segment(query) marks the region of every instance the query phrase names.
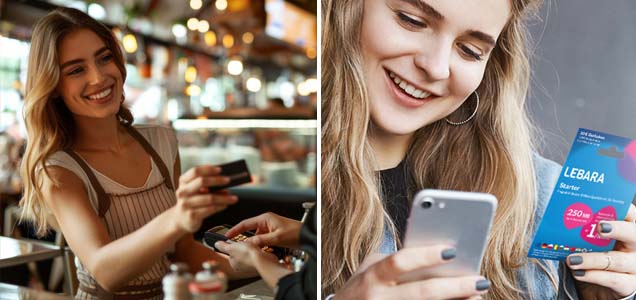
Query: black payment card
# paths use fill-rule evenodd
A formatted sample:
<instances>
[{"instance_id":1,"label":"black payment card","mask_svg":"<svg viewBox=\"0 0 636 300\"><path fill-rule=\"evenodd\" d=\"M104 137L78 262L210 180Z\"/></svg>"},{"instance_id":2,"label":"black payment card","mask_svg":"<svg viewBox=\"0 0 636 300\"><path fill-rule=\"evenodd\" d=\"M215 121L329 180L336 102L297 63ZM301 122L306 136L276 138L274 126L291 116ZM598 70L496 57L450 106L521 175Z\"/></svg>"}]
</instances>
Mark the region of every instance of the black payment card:
<instances>
[{"instance_id":1,"label":"black payment card","mask_svg":"<svg viewBox=\"0 0 636 300\"><path fill-rule=\"evenodd\" d=\"M227 163L219 166L221 170L220 176L226 176L230 178L230 183L220 186L209 187L209 192L213 192L217 191L242 184L251 182L251 177L245 160L239 160L233 162Z\"/></svg>"}]
</instances>

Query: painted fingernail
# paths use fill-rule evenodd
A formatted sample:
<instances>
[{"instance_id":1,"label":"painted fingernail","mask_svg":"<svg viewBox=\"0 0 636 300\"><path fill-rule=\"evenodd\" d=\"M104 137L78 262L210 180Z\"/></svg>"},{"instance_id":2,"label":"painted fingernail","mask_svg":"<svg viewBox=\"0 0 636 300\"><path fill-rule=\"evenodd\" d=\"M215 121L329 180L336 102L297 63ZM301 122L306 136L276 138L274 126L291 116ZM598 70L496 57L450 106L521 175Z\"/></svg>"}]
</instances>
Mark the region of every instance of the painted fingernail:
<instances>
[{"instance_id":1,"label":"painted fingernail","mask_svg":"<svg viewBox=\"0 0 636 300\"><path fill-rule=\"evenodd\" d=\"M570 265L578 265L583 263L583 258L580 256L571 256L570 255L569 260Z\"/></svg>"},{"instance_id":2,"label":"painted fingernail","mask_svg":"<svg viewBox=\"0 0 636 300\"><path fill-rule=\"evenodd\" d=\"M602 233L610 233L612 231L612 227L611 224L602 222L601 224L600 222L601 232Z\"/></svg>"},{"instance_id":3,"label":"painted fingernail","mask_svg":"<svg viewBox=\"0 0 636 300\"><path fill-rule=\"evenodd\" d=\"M443 260L448 260L452 259L456 257L456 249L454 248L449 248L444 250L443 250L441 255Z\"/></svg>"},{"instance_id":4,"label":"painted fingernail","mask_svg":"<svg viewBox=\"0 0 636 300\"><path fill-rule=\"evenodd\" d=\"M572 274L577 277L581 277L585 275L585 270L574 270L573 269Z\"/></svg>"},{"instance_id":5,"label":"painted fingernail","mask_svg":"<svg viewBox=\"0 0 636 300\"><path fill-rule=\"evenodd\" d=\"M489 289L490 285L490 284L489 280L483 279L476 282L476 290L479 291L484 291Z\"/></svg>"}]
</instances>

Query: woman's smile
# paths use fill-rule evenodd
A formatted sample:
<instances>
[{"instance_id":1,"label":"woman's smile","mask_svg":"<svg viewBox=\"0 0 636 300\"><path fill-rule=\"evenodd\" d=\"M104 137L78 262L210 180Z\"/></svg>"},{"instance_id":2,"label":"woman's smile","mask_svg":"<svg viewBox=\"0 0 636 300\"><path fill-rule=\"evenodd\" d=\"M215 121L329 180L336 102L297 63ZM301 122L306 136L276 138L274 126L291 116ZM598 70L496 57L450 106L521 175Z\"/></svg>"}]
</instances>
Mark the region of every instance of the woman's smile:
<instances>
[{"instance_id":1,"label":"woman's smile","mask_svg":"<svg viewBox=\"0 0 636 300\"><path fill-rule=\"evenodd\" d=\"M420 107L426 103L439 97L439 96L418 87L391 71L385 69L387 85L392 92L394 98L398 104L412 108Z\"/></svg>"},{"instance_id":2,"label":"woman's smile","mask_svg":"<svg viewBox=\"0 0 636 300\"><path fill-rule=\"evenodd\" d=\"M113 93L115 86L116 85L112 84L111 85L94 93L87 95L83 96L84 99L88 100L92 103L99 104L104 104L111 101L113 97L114 93Z\"/></svg>"}]
</instances>

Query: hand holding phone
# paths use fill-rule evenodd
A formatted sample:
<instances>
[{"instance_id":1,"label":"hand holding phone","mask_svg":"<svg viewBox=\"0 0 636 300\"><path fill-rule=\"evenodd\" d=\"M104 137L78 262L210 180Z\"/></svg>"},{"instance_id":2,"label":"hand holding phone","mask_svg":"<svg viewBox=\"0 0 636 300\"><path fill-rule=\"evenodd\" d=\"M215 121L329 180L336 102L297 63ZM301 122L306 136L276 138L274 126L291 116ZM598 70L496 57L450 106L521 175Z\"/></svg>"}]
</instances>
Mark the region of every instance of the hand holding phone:
<instances>
[{"instance_id":1,"label":"hand holding phone","mask_svg":"<svg viewBox=\"0 0 636 300\"><path fill-rule=\"evenodd\" d=\"M426 189L419 192L415 195L407 227L404 243L404 248L423 247L437 245L446 245L456 248L456 257L448 263L433 267L416 270L401 276L398 282L409 282L431 278L465 276L479 274L481 262L497 204L497 200L493 195L481 193L435 190Z\"/></svg>"}]
</instances>

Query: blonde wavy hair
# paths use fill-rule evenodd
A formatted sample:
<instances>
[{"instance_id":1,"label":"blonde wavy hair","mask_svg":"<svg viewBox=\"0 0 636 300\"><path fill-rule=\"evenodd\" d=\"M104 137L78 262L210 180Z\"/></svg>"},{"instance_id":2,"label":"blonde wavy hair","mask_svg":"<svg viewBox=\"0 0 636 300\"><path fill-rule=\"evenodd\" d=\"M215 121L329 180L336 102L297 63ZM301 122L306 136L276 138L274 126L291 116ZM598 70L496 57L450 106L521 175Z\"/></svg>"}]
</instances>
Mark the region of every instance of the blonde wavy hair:
<instances>
[{"instance_id":1,"label":"blonde wavy hair","mask_svg":"<svg viewBox=\"0 0 636 300\"><path fill-rule=\"evenodd\" d=\"M536 197L533 161L533 128L525 110L525 103L530 77L528 35L525 22L539 10L541 0L511 0L512 14L502 31L486 67L478 92L482 100L478 111L471 123L461 126L450 126L442 120L435 122L417 131L407 153L408 168L418 172L409 172L415 189L432 188L492 193L500 200L482 266L482 273L493 283L486 298L498 300L518 299L525 293L518 288L517 270L528 262L526 255L529 238L527 232L533 225ZM322 70L321 74L322 104L322 293L329 294L339 290L356 270L365 257L378 249L386 226L395 234L395 226L387 216L380 196L378 175L375 171L374 158L367 134L371 127L369 102L363 74L360 38L364 0L322 0ZM468 118L473 108L453 112L453 119L462 120ZM550 277L555 288L557 279ZM546 267L534 260L545 271Z\"/></svg>"},{"instance_id":2,"label":"blonde wavy hair","mask_svg":"<svg viewBox=\"0 0 636 300\"><path fill-rule=\"evenodd\" d=\"M70 147L74 144L75 125L73 116L56 90L61 72L59 64L58 47L64 37L70 33L80 29L87 29L92 31L103 41L113 54L115 62L122 75L124 81L126 77L125 60L119 44L110 29L81 11L70 8L58 8L48 14L36 23L33 30L28 64L26 88L23 112L28 136L26 149L20 165L20 173L24 183L23 196L20 202L22 208L21 221L29 220L35 224L37 235L45 235L49 228L48 214L41 189L43 179L39 170L42 169L50 179L45 163L53 153ZM121 123L127 125L132 124L133 118L129 109L122 104L117 115Z\"/></svg>"}]
</instances>

